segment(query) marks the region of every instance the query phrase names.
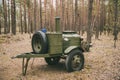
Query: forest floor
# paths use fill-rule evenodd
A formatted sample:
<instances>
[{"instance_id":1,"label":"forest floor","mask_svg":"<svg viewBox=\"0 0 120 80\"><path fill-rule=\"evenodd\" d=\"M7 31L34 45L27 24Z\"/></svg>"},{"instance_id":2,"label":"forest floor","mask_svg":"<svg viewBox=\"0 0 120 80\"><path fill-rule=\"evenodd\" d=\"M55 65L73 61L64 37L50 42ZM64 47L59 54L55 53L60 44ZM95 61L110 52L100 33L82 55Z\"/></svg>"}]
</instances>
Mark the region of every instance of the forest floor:
<instances>
[{"instance_id":1,"label":"forest floor","mask_svg":"<svg viewBox=\"0 0 120 80\"><path fill-rule=\"evenodd\" d=\"M22 76L22 69L21 67L22 63L22 59L11 59L11 57L18 54L32 51L31 44L31 40L29 35L27 34L22 34L24 35L19 34L15 36L11 35L4 36L6 35L0 35L0 80L120 80L120 33L119 35L116 48L112 47L114 46L113 36L112 35L110 36L102 35L99 40L95 40L93 37L93 45L90 51L91 52L86 52L84 53L85 59L85 64L84 69L83 69L80 71L78 71L70 73L66 72L64 62L62 59L58 65L50 66L48 66L44 60L44 58L39 58L31 59L29 64L28 67L27 75L26 76ZM34 63L32 65L32 63L34 59Z\"/></svg>"}]
</instances>

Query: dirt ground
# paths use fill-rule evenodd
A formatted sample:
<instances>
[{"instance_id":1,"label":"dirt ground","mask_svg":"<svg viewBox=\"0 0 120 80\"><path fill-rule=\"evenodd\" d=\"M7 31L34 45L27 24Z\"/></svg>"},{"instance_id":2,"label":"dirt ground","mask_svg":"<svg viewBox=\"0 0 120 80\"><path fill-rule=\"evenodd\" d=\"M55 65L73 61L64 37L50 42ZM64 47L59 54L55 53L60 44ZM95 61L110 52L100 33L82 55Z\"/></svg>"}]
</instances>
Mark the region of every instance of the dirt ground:
<instances>
[{"instance_id":1,"label":"dirt ground","mask_svg":"<svg viewBox=\"0 0 120 80\"><path fill-rule=\"evenodd\" d=\"M78 71L70 73L66 72L64 62L62 59L58 65L50 66L49 66L45 63L44 58L31 59L29 64L28 67L27 75L26 76L22 76L22 69L21 67L22 63L22 59L11 59L11 57L18 54L32 51L31 46L31 40L29 35L27 34L21 35L19 34L15 36L11 35L3 36L5 35L0 35L0 80L120 80L120 35L119 35L117 43L117 47L116 50L113 46L114 44L112 35L110 36L102 35L99 40L95 40L93 36L93 46L90 51L91 52L86 52L84 53L85 59L85 64L84 69L83 69L80 71Z\"/></svg>"}]
</instances>

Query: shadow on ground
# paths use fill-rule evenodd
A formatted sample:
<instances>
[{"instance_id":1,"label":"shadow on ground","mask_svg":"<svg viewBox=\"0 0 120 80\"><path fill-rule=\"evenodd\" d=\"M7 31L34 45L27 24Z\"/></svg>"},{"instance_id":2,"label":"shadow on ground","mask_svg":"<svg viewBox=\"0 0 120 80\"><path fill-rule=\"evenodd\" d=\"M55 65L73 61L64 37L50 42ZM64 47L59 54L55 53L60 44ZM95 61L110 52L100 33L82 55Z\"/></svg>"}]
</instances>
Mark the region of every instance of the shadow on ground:
<instances>
[{"instance_id":1,"label":"shadow on ground","mask_svg":"<svg viewBox=\"0 0 120 80\"><path fill-rule=\"evenodd\" d=\"M39 75L39 74L44 72L45 74L52 73L50 72L55 73L66 73L67 72L65 68L65 63L63 62L61 62L56 65L50 65L46 64L40 65L35 65L27 71L27 74L30 75Z\"/></svg>"}]
</instances>

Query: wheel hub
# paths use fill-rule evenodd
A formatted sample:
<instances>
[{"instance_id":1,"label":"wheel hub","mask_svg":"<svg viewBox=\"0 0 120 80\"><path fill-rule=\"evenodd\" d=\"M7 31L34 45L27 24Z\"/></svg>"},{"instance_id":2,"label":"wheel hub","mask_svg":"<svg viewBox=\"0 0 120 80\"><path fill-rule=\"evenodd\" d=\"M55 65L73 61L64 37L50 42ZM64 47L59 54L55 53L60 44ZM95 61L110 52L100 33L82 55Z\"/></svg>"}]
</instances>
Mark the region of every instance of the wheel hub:
<instances>
[{"instance_id":1,"label":"wheel hub","mask_svg":"<svg viewBox=\"0 0 120 80\"><path fill-rule=\"evenodd\" d=\"M73 58L72 65L73 69L76 69L74 70L78 69L81 63L81 60L79 55L75 55Z\"/></svg>"}]
</instances>

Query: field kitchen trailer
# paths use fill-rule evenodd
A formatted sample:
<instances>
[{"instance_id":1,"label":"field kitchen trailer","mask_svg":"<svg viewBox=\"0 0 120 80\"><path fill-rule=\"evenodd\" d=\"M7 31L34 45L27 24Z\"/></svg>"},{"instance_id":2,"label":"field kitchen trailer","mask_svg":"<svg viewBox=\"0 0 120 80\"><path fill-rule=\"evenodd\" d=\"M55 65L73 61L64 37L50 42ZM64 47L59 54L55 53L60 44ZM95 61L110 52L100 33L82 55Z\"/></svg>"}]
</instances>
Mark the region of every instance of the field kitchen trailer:
<instances>
[{"instance_id":1,"label":"field kitchen trailer","mask_svg":"<svg viewBox=\"0 0 120 80\"><path fill-rule=\"evenodd\" d=\"M22 74L25 75L26 75L26 73L28 65L29 60L32 58L44 57L45 60L48 65L54 65L58 63L59 63L59 62L61 58L65 59L65 66L67 71L70 72L74 71L78 71L82 69L83 69L84 65L84 57L83 52L85 51L89 51L89 45L86 44L80 36L80 35L76 34L78 33L74 31L66 31L62 32L60 28L60 19L61 18L57 17L55 18L56 30L55 32L46 32L45 30L41 31L38 31L33 34L32 40L31 43L32 41L32 46L33 52L23 53L12 57L12 59L17 58L21 58L23 59L22 66Z\"/></svg>"}]
</instances>

